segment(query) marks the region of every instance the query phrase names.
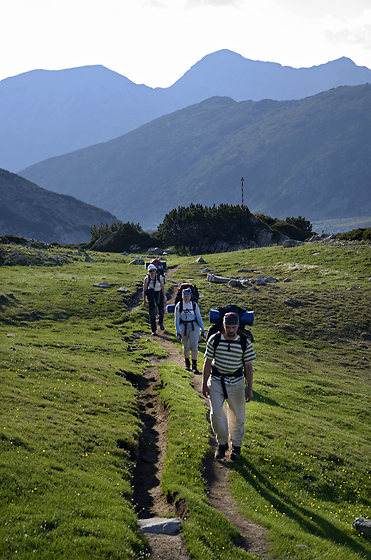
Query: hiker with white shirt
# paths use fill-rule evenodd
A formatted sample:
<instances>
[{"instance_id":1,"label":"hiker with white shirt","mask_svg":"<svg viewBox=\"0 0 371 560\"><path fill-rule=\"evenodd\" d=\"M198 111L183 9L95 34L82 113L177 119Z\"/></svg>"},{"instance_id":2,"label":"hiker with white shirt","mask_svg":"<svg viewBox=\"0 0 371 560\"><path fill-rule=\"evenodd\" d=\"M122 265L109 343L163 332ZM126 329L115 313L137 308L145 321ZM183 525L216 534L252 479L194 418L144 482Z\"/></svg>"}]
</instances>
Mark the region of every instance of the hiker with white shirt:
<instances>
[{"instance_id":1,"label":"hiker with white shirt","mask_svg":"<svg viewBox=\"0 0 371 560\"><path fill-rule=\"evenodd\" d=\"M190 371L191 367L190 357L192 360L192 370L196 373L200 373L197 367L198 343L201 329L203 335L205 335L205 330L200 312L199 306L192 298L192 292L191 288L185 288L182 292L182 297L175 307L175 321L176 335L178 340L182 342L186 369Z\"/></svg>"},{"instance_id":2,"label":"hiker with white shirt","mask_svg":"<svg viewBox=\"0 0 371 560\"><path fill-rule=\"evenodd\" d=\"M230 438L232 445L231 460L239 459L245 430L246 410L246 402L250 402L253 397L253 367L252 362L257 358L249 339L239 334L240 319L237 313L229 312L224 315L222 331L212 335L207 342L203 372L203 380L202 391L204 396L209 398L210 404L210 418L212 427L217 439L218 449L215 455L216 459L223 459L228 448L228 439ZM224 406L225 400L227 404L227 414L225 413Z\"/></svg>"},{"instance_id":3,"label":"hiker with white shirt","mask_svg":"<svg viewBox=\"0 0 371 560\"><path fill-rule=\"evenodd\" d=\"M149 318L151 326L152 335L156 335L156 306L159 314L159 325L161 330L164 330L163 319L164 321L164 308L166 304L166 296L164 280L160 273L157 272L157 267L153 264L149 264L148 269L148 273L144 279L143 288L143 302L146 307L148 301L149 313Z\"/></svg>"}]
</instances>

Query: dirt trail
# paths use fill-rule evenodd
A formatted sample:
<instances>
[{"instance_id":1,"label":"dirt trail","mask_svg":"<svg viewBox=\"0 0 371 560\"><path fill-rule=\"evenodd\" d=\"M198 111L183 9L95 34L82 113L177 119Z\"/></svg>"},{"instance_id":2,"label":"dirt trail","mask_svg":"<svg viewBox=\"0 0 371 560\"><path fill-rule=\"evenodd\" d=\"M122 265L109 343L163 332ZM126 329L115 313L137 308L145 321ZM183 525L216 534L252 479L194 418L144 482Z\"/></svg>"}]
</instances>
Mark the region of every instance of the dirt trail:
<instances>
[{"instance_id":1,"label":"dirt trail","mask_svg":"<svg viewBox=\"0 0 371 560\"><path fill-rule=\"evenodd\" d=\"M158 366L165 360L153 358L151 367L147 369L141 382L139 404L141 419L144 425L137 464L134 473L134 500L139 518L161 517L173 514L181 517L184 512L176 510L173 504L168 503L161 491L160 485L167 444L167 434L168 416L157 390L161 387ZM233 466L231 460L217 461L214 457L216 443L212 436L210 450L205 463L204 475L208 484L208 495L211 505L221 512L242 535L236 545L263 558L268 554L268 547L265 539L266 529L247 520L239 514L237 505L229 486L229 473ZM174 536L150 534L146 534L151 560L189 560L182 534ZM168 354L166 360L181 366L185 366L180 344L176 346L168 339L165 329L156 338L157 342L167 350ZM194 389L201 393L201 375L194 375ZM175 296L175 283L168 292L169 303L173 303ZM167 271L167 279L171 278L176 269Z\"/></svg>"}]
</instances>

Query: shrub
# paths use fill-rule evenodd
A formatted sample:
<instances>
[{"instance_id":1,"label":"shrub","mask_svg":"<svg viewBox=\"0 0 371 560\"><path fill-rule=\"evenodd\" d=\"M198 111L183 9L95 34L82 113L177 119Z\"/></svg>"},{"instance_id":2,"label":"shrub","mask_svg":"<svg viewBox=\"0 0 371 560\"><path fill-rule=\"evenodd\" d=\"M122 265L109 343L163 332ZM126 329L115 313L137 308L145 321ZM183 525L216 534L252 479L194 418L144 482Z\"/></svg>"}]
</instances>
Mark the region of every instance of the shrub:
<instances>
[{"instance_id":1,"label":"shrub","mask_svg":"<svg viewBox=\"0 0 371 560\"><path fill-rule=\"evenodd\" d=\"M129 251L134 246L146 249L150 247L153 243L151 236L147 233L143 231L139 223L137 224L127 222L126 224L119 223L114 223L110 226L101 224L100 228L94 227L90 229L92 237L89 246L92 247L96 241L106 234L109 233L113 234L111 239L108 239L106 243L100 247L99 246L94 249L98 250L116 252L120 252Z\"/></svg>"},{"instance_id":2,"label":"shrub","mask_svg":"<svg viewBox=\"0 0 371 560\"><path fill-rule=\"evenodd\" d=\"M337 235L338 239L345 240L361 240L370 241L371 239L371 228L358 228L348 232L340 233Z\"/></svg>"}]
</instances>

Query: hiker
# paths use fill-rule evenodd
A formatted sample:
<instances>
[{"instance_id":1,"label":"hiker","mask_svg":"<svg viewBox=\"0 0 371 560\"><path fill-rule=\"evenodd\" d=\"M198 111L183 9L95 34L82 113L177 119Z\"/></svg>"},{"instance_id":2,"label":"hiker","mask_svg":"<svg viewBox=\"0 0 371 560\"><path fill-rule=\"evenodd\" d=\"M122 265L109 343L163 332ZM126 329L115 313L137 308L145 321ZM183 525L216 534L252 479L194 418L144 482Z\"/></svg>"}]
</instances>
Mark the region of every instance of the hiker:
<instances>
[{"instance_id":1,"label":"hiker","mask_svg":"<svg viewBox=\"0 0 371 560\"><path fill-rule=\"evenodd\" d=\"M156 335L156 305L159 313L159 325L161 330L164 330L163 319L164 321L164 311L166 303L166 296L164 280L162 276L157 271L155 264L149 264L148 269L148 273L144 279L143 290L143 302L146 307L147 299L148 301L150 325L151 324L152 335Z\"/></svg>"},{"instance_id":2,"label":"hiker","mask_svg":"<svg viewBox=\"0 0 371 560\"><path fill-rule=\"evenodd\" d=\"M218 449L215 455L216 459L223 459L228 448L228 435L232 444L231 460L239 459L245 430L246 410L246 402L250 402L253 397L253 369L252 362L256 357L251 342L237 333L240 323L239 314L231 312L224 315L222 332L214 334L207 341L203 371L202 394L210 399L210 415L211 425L217 439ZM223 408L224 401L227 401L227 416ZM245 379L248 385L245 389Z\"/></svg>"},{"instance_id":3,"label":"hiker","mask_svg":"<svg viewBox=\"0 0 371 560\"><path fill-rule=\"evenodd\" d=\"M175 322L176 336L182 343L186 369L190 370L191 366L190 361L190 355L192 360L192 369L196 374L200 373L197 367L198 343L201 329L203 336L205 336L205 331L199 307L196 301L192 300L192 291L190 287L182 290L182 297L175 307Z\"/></svg>"}]
</instances>

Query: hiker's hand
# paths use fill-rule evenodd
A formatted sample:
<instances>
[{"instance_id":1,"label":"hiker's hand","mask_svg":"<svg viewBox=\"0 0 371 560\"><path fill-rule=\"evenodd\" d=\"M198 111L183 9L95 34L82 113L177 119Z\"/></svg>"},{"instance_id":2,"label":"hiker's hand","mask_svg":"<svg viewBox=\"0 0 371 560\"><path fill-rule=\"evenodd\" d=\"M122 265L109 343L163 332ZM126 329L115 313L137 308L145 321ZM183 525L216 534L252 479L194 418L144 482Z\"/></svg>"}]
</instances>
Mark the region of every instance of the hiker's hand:
<instances>
[{"instance_id":1,"label":"hiker's hand","mask_svg":"<svg viewBox=\"0 0 371 560\"><path fill-rule=\"evenodd\" d=\"M202 389L202 393L204 397L208 398L209 396L209 386L208 388L207 384L203 384Z\"/></svg>"},{"instance_id":2,"label":"hiker's hand","mask_svg":"<svg viewBox=\"0 0 371 560\"><path fill-rule=\"evenodd\" d=\"M182 337L180 333L176 333L178 334L176 336L179 342L181 341Z\"/></svg>"},{"instance_id":3,"label":"hiker's hand","mask_svg":"<svg viewBox=\"0 0 371 560\"><path fill-rule=\"evenodd\" d=\"M204 330L206 329L202 330L201 335L203 339L206 339L206 330Z\"/></svg>"},{"instance_id":4,"label":"hiker's hand","mask_svg":"<svg viewBox=\"0 0 371 560\"><path fill-rule=\"evenodd\" d=\"M253 398L253 391L249 387L245 387L245 398L246 402L250 402Z\"/></svg>"}]
</instances>

